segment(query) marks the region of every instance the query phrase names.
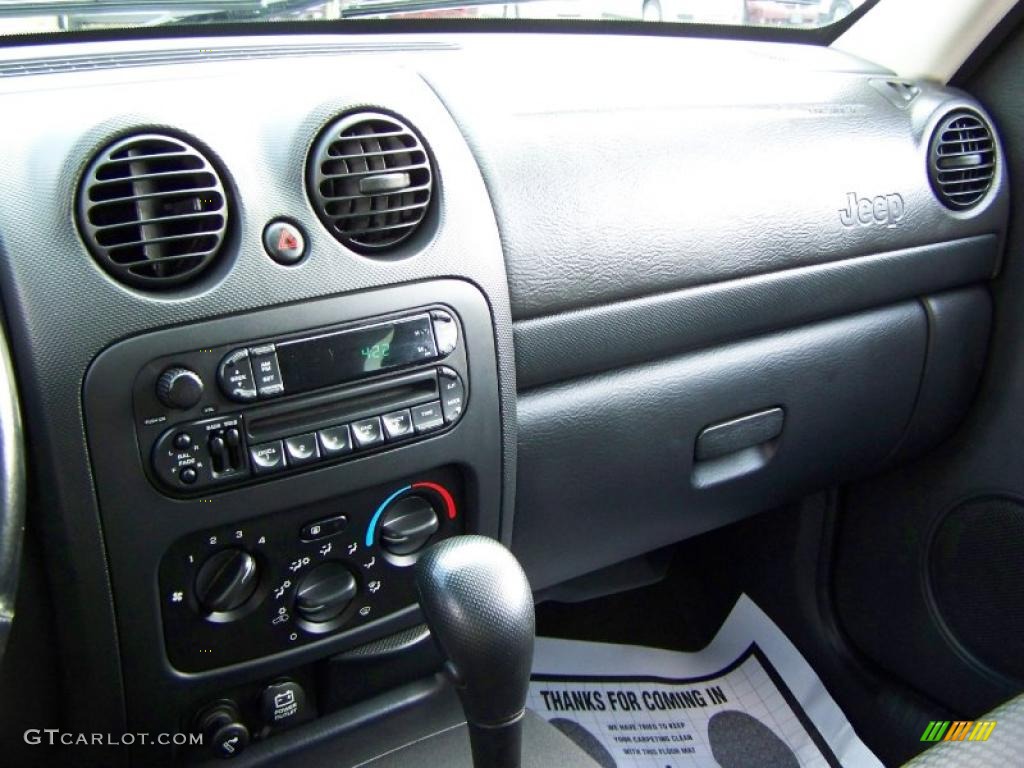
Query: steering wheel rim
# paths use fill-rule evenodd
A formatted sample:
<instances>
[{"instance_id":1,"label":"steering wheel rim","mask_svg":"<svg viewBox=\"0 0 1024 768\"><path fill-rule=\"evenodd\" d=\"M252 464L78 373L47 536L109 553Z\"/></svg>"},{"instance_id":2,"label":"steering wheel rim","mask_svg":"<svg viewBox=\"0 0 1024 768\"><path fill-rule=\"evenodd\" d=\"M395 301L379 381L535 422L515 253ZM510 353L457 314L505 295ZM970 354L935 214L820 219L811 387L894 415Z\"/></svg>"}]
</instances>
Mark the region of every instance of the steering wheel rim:
<instances>
[{"instance_id":1,"label":"steering wheel rim","mask_svg":"<svg viewBox=\"0 0 1024 768\"><path fill-rule=\"evenodd\" d=\"M13 366L5 333L0 326L0 662L2 662L14 619L25 519L25 464L21 414Z\"/></svg>"}]
</instances>

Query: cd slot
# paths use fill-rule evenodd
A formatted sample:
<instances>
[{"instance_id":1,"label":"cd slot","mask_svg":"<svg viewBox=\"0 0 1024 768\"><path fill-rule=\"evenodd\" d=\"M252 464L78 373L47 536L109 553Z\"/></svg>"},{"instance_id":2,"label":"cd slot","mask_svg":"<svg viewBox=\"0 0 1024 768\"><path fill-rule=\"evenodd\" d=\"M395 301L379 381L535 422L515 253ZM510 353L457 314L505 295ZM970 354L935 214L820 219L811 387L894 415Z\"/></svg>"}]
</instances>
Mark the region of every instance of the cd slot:
<instances>
[{"instance_id":1,"label":"cd slot","mask_svg":"<svg viewBox=\"0 0 1024 768\"><path fill-rule=\"evenodd\" d=\"M439 399L438 375L433 369L384 381L308 397L298 402L282 403L252 411L247 417L247 430L250 442L261 443L299 433L308 432L365 417L382 414Z\"/></svg>"}]
</instances>

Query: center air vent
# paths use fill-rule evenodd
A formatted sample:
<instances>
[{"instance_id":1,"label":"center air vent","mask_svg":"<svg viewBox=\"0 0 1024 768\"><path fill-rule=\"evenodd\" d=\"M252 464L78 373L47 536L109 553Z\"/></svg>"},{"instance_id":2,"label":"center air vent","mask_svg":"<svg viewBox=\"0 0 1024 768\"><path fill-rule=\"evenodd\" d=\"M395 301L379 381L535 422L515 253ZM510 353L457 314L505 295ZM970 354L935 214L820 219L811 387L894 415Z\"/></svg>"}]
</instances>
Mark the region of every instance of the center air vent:
<instances>
[{"instance_id":1,"label":"center air vent","mask_svg":"<svg viewBox=\"0 0 1024 768\"><path fill-rule=\"evenodd\" d=\"M363 254L381 253L393 248L413 234L423 222L431 200L433 179L429 156L422 142L412 129L393 116L377 113L358 113L345 116L328 126L312 148L307 169L307 180L314 209L335 238L348 247Z\"/></svg>"},{"instance_id":2,"label":"center air vent","mask_svg":"<svg viewBox=\"0 0 1024 768\"><path fill-rule=\"evenodd\" d=\"M199 275L210 265L224 241L228 217L226 192L216 169L200 151L182 140L167 135L145 134L120 140L99 153L85 172L79 189L77 211L80 230L90 250L105 270L124 283L145 288L157 288L178 285Z\"/></svg>"},{"instance_id":3,"label":"center air vent","mask_svg":"<svg viewBox=\"0 0 1024 768\"><path fill-rule=\"evenodd\" d=\"M958 111L944 117L932 137L929 155L929 175L934 192L946 207L956 211L967 210L977 205L985 196L991 187L995 175L996 155L995 141L990 127L976 112Z\"/></svg>"}]
</instances>

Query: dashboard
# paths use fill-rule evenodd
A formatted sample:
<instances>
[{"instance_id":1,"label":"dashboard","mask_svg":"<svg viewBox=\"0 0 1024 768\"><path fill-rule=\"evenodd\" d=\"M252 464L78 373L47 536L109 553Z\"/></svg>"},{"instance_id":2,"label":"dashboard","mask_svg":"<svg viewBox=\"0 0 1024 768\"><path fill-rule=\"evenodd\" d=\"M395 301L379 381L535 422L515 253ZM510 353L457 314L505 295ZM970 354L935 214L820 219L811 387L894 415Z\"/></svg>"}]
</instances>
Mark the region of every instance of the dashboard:
<instances>
[{"instance_id":1,"label":"dashboard","mask_svg":"<svg viewBox=\"0 0 1024 768\"><path fill-rule=\"evenodd\" d=\"M210 731L235 746L288 743L290 727L370 700L438 665L420 628L409 568L428 544L465 531L499 538L520 558L539 597L579 577L920 453L952 431L972 398L987 348L993 308L984 283L998 272L1007 215L1007 188L998 136L983 107L959 91L900 79L866 62L814 46L617 35L468 33L440 35L264 36L80 43L3 50L0 65L0 136L0 263L4 310L24 406L29 452L62 649L79 662L65 688L80 731ZM209 752L139 746L130 759L139 764L200 761ZM956 165L966 147L987 159L978 168Z\"/></svg>"}]
</instances>

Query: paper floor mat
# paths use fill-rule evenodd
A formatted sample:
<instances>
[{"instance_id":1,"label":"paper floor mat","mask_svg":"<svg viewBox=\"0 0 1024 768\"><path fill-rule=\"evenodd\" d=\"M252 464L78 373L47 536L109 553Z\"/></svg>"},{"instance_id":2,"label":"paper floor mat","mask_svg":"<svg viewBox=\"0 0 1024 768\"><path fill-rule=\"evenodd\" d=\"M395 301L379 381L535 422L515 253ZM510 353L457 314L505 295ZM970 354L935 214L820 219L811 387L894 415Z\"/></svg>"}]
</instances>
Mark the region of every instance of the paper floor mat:
<instances>
[{"instance_id":1,"label":"paper floor mat","mask_svg":"<svg viewBox=\"0 0 1024 768\"><path fill-rule=\"evenodd\" d=\"M707 768L792 768L799 766L877 767L882 765L861 741L812 669L778 627L745 595L739 599L713 641L699 653L679 653L641 647L538 638L528 706L584 748L603 768L664 768L680 766Z\"/></svg>"}]
</instances>

